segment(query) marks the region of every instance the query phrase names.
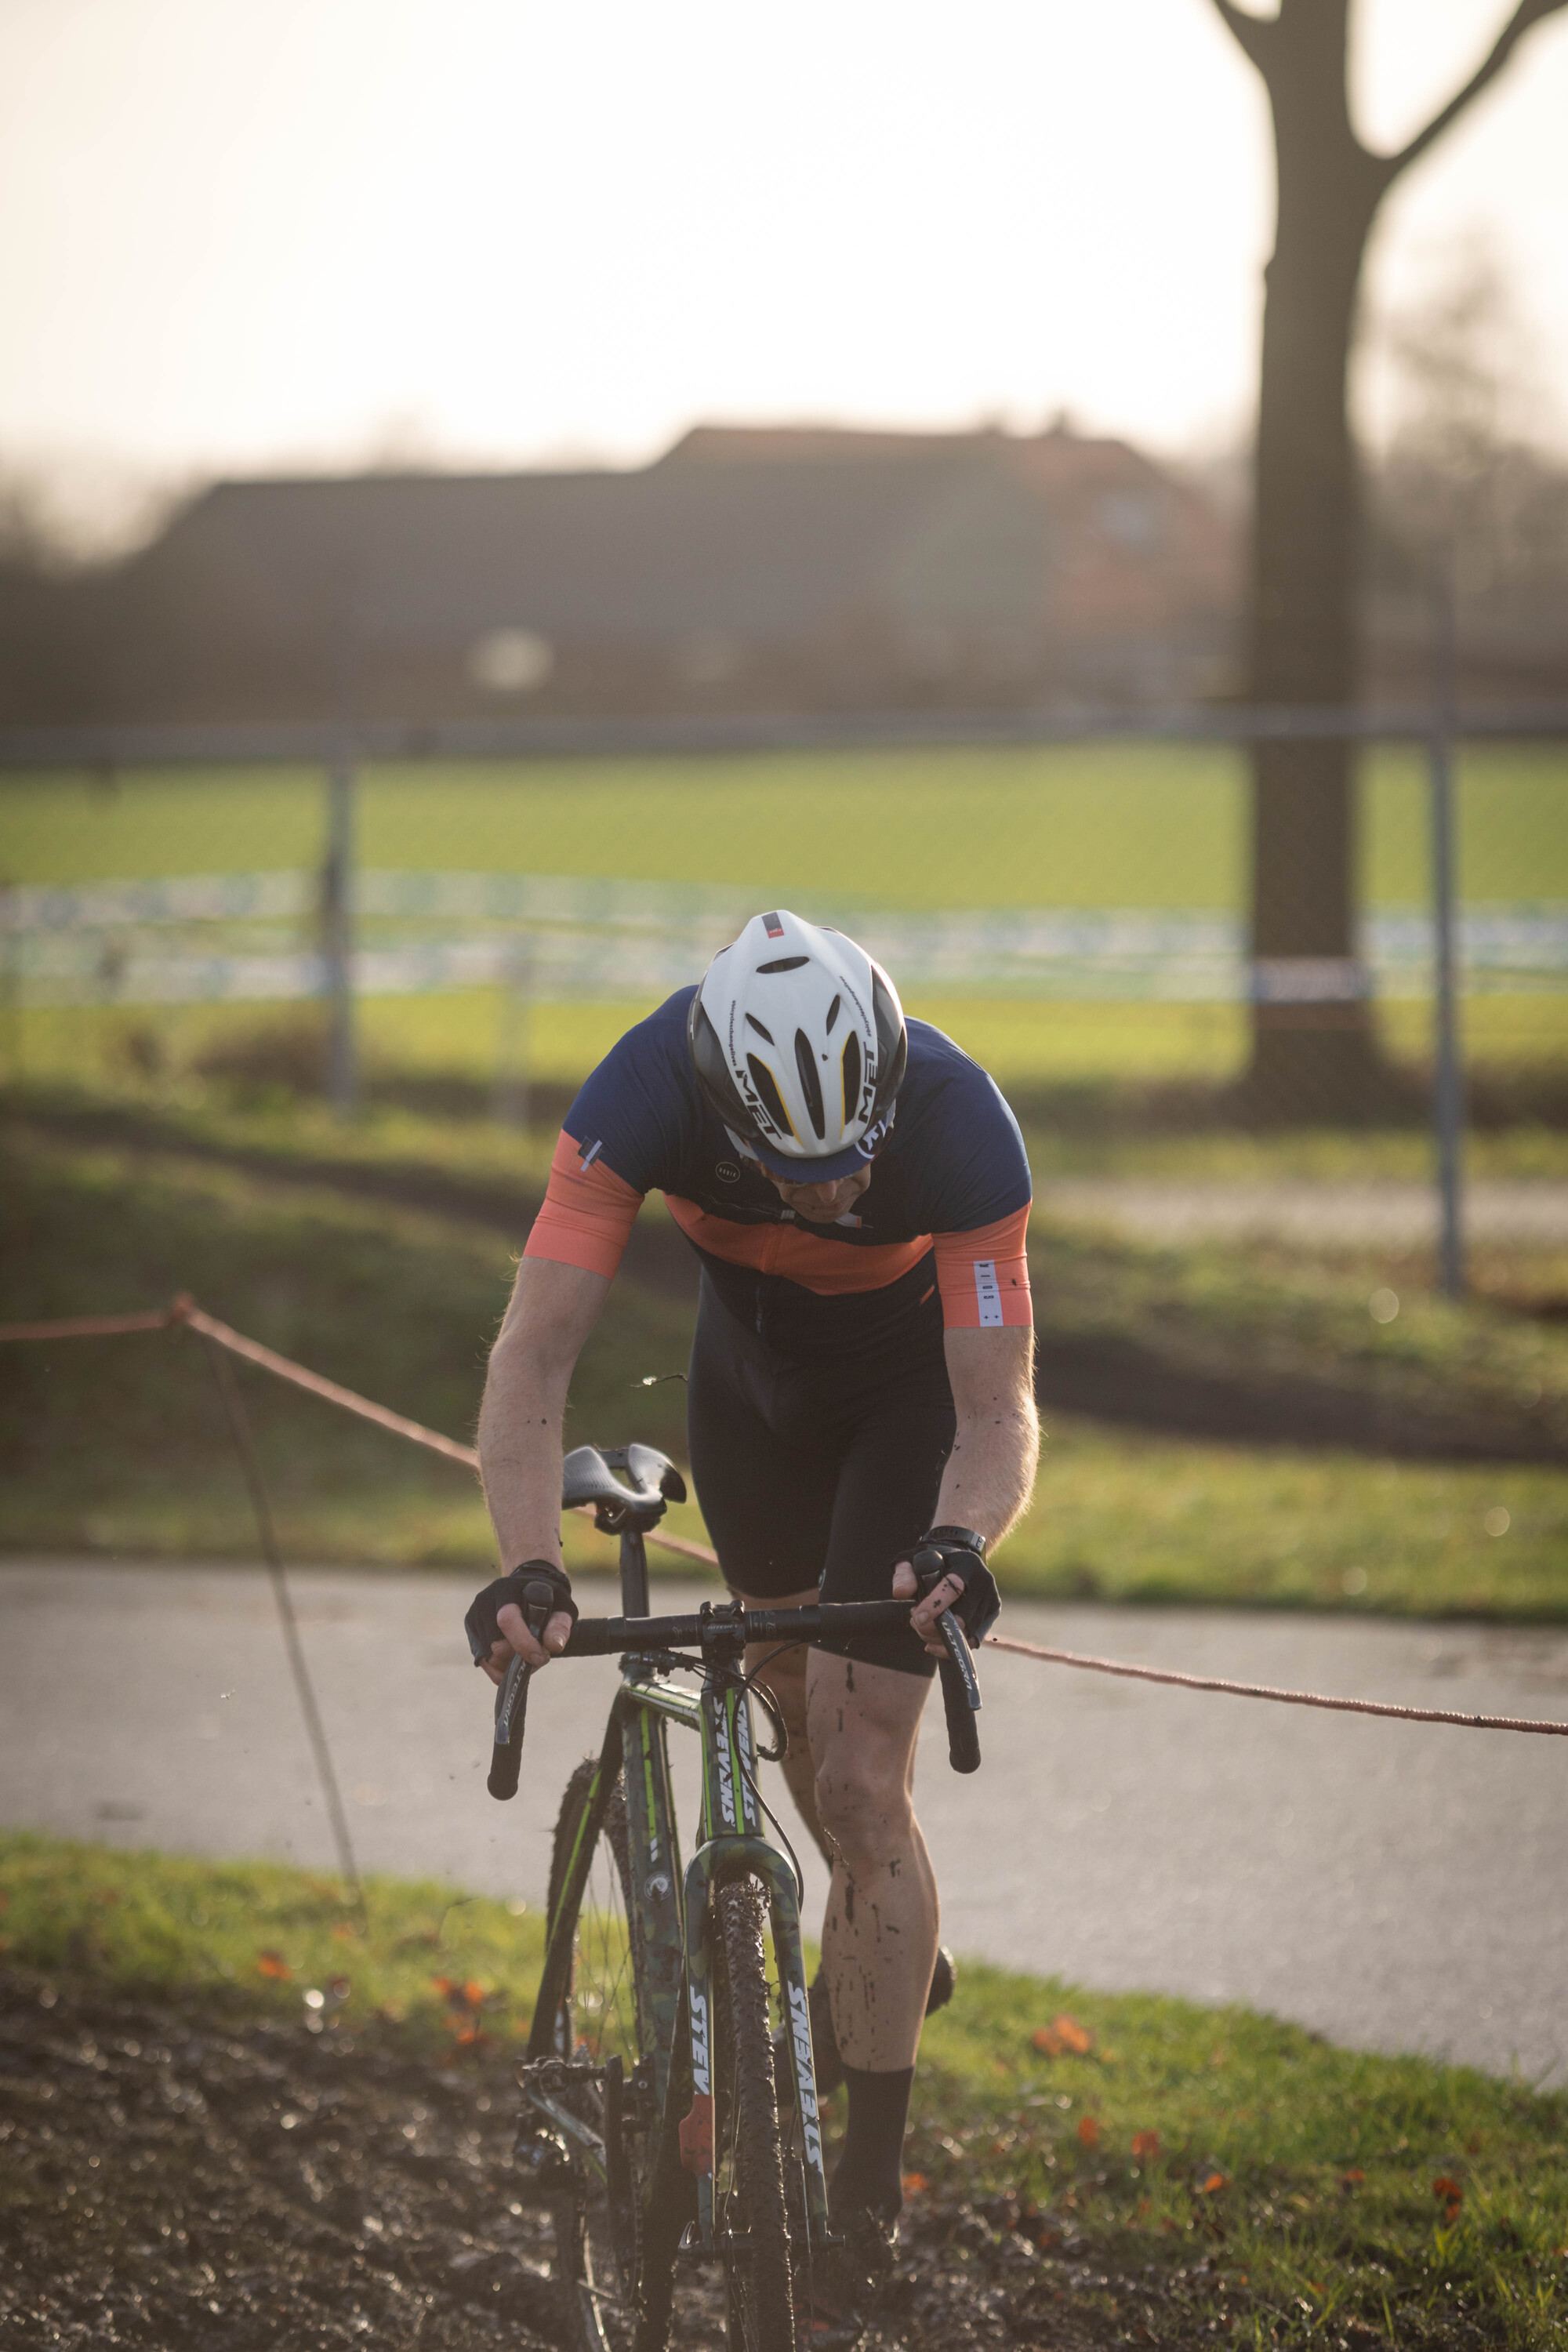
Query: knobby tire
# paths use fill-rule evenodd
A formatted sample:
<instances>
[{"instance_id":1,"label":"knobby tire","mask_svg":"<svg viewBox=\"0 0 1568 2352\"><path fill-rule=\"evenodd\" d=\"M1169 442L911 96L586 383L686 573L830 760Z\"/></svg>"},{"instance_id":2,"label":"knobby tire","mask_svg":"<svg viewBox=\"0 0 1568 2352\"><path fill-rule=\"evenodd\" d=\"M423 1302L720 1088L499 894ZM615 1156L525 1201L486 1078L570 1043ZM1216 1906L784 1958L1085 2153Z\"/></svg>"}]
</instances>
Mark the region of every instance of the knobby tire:
<instances>
[{"instance_id":1,"label":"knobby tire","mask_svg":"<svg viewBox=\"0 0 1568 2352\"><path fill-rule=\"evenodd\" d=\"M646 2226L645 2202L659 2140L658 2117L624 2132L632 2197L617 2214L584 2166L578 2173L578 2188L554 2200L556 2273L563 2284L571 2352L666 2352L671 2326L675 2247L679 2227ZM628 2078L651 2046L650 2008L641 1994L642 1956L631 1882L624 1789L618 1779L607 1809L574 1931L573 1968L556 2020L555 2048L564 2059L584 2050L597 2062L618 2051ZM549 1894L552 1928L597 1766L588 1758L572 1775L563 1796L553 1840ZM603 2093L593 2085L573 2094L582 2120L596 2132L603 2131Z\"/></svg>"},{"instance_id":2,"label":"knobby tire","mask_svg":"<svg viewBox=\"0 0 1568 2352\"><path fill-rule=\"evenodd\" d=\"M763 1930L766 1913L763 1888L754 1878L742 1877L721 1884L714 1899L720 1935L715 1990L717 2065L715 2205L717 2227L744 2241L723 2258L730 2352L796 2352L791 2272L791 2247L772 2042Z\"/></svg>"}]
</instances>

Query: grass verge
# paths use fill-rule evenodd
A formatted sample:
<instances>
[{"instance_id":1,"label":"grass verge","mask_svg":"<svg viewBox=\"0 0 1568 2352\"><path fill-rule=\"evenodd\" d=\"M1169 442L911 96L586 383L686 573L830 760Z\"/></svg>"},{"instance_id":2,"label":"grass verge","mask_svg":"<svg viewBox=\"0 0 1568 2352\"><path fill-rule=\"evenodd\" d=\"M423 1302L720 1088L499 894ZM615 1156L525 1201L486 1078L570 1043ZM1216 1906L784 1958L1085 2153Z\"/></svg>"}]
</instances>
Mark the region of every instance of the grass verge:
<instances>
[{"instance_id":1,"label":"grass verge","mask_svg":"<svg viewBox=\"0 0 1568 2352\"><path fill-rule=\"evenodd\" d=\"M1209 1421L1268 1406L1276 1437L1296 1412L1327 1414L1341 1441L1311 1448L1118 1427L1047 1405L1045 1468L1036 1508L1000 1557L1005 1585L1045 1596L1369 1609L1548 1619L1568 1616L1568 1471L1527 1456L1568 1426L1568 1330L1487 1301L1456 1311L1405 1288L1393 1323L1373 1320L1367 1295L1396 1265L1314 1263L1268 1251L1144 1249L1039 1223L1034 1270L1043 1355L1069 1397L1092 1375L1116 1412L1135 1382L1151 1419L1206 1396ZM393 1161L342 1166L324 1157L238 1165L254 1138L213 1129L208 1149L78 1142L18 1121L6 1135L0 1216L9 1315L45 1317L140 1309L189 1287L212 1310L286 1353L442 1431L466 1437L477 1413L486 1344L502 1309L531 1202L521 1185L513 1221L436 1151L421 1161L416 1123L400 1126ZM150 1336L0 1349L0 1547L163 1558L254 1558L255 1529L203 1350L185 1335ZM490 1555L483 1505L469 1475L241 1369L288 1558L470 1568ZM629 1256L574 1384L573 1436L610 1443L633 1433L683 1454L683 1367L691 1328L689 1261L666 1217L650 1204L640 1276ZM1525 1459L1433 1460L1445 1435L1479 1431ZM1398 1461L1367 1453L1358 1423L1426 1438ZM603 1540L572 1522L574 1559L604 1562ZM442 1209L408 1205L440 1179ZM701 1533L691 1509L671 1517L677 1533Z\"/></svg>"},{"instance_id":2,"label":"grass verge","mask_svg":"<svg viewBox=\"0 0 1568 2352\"><path fill-rule=\"evenodd\" d=\"M1166 2276L1204 2283L1193 2341L1550 2347L1568 2343L1568 2098L1424 2060L1355 2053L1237 2006L1215 2011L1153 1995L1104 1995L968 1963L953 2007L927 2028L908 2151L910 2225L956 2194L1038 2249L1127 2279L1157 2301ZM363 2048L392 2042L428 2053L506 2050L525 2032L542 1951L538 1916L430 1884L372 1880L363 1931L331 1882L276 1864L205 1863L4 1833L0 1844L6 1966L47 1979L179 1999Z\"/></svg>"}]
</instances>

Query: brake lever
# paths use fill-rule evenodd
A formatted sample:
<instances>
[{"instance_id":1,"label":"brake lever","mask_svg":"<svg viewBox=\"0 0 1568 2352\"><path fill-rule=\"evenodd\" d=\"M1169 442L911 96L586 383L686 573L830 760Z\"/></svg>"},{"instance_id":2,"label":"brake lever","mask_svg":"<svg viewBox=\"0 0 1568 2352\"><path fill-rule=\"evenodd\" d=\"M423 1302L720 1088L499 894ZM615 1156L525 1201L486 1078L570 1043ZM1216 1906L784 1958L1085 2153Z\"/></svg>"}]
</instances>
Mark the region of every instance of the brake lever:
<instances>
[{"instance_id":1,"label":"brake lever","mask_svg":"<svg viewBox=\"0 0 1568 2352\"><path fill-rule=\"evenodd\" d=\"M506 1801L515 1795L519 1782L529 1683L532 1670L520 1654L513 1654L497 1694L494 1716L494 1744L487 1787L492 1798ZM520 1603L526 1624L536 1638L542 1634L555 1601L552 1588L537 1580L524 1587Z\"/></svg>"}]
</instances>

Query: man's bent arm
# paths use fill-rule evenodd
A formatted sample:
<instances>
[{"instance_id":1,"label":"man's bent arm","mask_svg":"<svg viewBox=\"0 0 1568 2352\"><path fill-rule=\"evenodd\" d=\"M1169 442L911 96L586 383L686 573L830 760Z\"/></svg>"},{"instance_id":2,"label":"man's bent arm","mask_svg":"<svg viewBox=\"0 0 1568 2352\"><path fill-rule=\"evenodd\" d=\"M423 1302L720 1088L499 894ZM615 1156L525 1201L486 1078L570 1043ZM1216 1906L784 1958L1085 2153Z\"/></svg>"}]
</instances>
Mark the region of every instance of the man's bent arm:
<instances>
[{"instance_id":1,"label":"man's bent arm","mask_svg":"<svg viewBox=\"0 0 1568 2352\"><path fill-rule=\"evenodd\" d=\"M532 1558L562 1565L560 1526L563 1451L563 1423L570 1380L582 1348L591 1333L609 1287L609 1276L545 1258L525 1257L520 1265L510 1302L490 1356L478 1429L481 1475L504 1572ZM516 1611L500 1612L513 1647L536 1665L544 1659ZM571 1621L564 1615L552 1619L547 1632L566 1638Z\"/></svg>"},{"instance_id":2,"label":"man's bent arm","mask_svg":"<svg viewBox=\"0 0 1568 2352\"><path fill-rule=\"evenodd\" d=\"M997 1328L955 1328L945 1332L944 1349L956 1414L956 1433L940 1487L935 1523L973 1528L994 1549L1028 1507L1036 1477L1039 1439L1034 1392L1034 1333L1031 1326Z\"/></svg>"},{"instance_id":3,"label":"man's bent arm","mask_svg":"<svg viewBox=\"0 0 1568 2352\"><path fill-rule=\"evenodd\" d=\"M1033 1383L1033 1328L1029 1326L948 1329L943 1339L956 1419L955 1437L941 1482L934 1524L973 1528L993 1549L1029 1506L1037 1465L1039 1436ZM942 1583L911 1616L915 1630L941 1654L934 1619L958 1593L957 1584ZM900 1562L893 1591L907 1597L915 1591L913 1571Z\"/></svg>"}]
</instances>

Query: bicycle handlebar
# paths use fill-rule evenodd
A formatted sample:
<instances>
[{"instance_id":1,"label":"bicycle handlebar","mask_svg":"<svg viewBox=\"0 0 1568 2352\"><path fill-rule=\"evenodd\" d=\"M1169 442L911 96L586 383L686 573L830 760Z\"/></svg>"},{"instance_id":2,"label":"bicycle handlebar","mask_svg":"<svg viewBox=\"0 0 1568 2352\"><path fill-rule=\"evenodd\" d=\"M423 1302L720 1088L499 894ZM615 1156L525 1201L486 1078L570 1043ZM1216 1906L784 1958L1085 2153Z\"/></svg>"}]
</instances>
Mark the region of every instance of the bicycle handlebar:
<instances>
[{"instance_id":1,"label":"bicycle handlebar","mask_svg":"<svg viewBox=\"0 0 1568 2352\"><path fill-rule=\"evenodd\" d=\"M914 1601L889 1600L754 1610L707 1606L699 1612L664 1617L577 1619L561 1658L662 1652L696 1647L707 1657L745 1643L824 1640L850 1633L893 1631L907 1626ZM978 1684L963 1632L948 1612L937 1620L949 1653L939 1664L952 1769L968 1774L978 1768L981 1753L973 1717L981 1704ZM514 1655L496 1696L495 1748L488 1786L492 1796L504 1800L514 1795L518 1783L530 1668ZM536 1588L549 1601L548 1587Z\"/></svg>"}]
</instances>

